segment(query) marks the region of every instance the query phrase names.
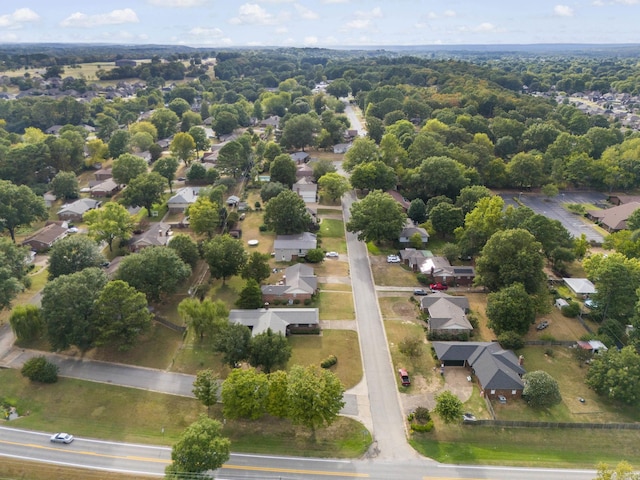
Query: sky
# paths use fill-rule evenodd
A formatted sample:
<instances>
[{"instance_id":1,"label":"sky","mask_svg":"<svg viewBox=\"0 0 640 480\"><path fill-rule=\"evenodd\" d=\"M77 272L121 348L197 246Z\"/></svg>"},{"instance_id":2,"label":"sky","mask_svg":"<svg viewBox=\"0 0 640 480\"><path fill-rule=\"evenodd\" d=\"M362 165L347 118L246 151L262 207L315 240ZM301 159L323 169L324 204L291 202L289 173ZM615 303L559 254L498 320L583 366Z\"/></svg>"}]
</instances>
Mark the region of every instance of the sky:
<instances>
[{"instance_id":1,"label":"sky","mask_svg":"<svg viewBox=\"0 0 640 480\"><path fill-rule=\"evenodd\" d=\"M640 0L558 0L478 0L246 0L1 0L0 5L0 43L37 43L41 42L143 44L178 44L199 47L291 46L296 47L353 47L415 45L580 43L640 43Z\"/></svg>"}]
</instances>

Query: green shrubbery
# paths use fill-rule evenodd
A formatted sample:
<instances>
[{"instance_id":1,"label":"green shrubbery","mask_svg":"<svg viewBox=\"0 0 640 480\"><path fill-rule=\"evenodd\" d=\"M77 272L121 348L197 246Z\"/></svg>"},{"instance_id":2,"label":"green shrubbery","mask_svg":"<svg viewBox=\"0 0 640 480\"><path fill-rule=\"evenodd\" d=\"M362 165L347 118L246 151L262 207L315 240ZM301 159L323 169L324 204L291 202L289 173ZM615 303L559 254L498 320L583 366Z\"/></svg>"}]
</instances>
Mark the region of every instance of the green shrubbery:
<instances>
[{"instance_id":1,"label":"green shrubbery","mask_svg":"<svg viewBox=\"0 0 640 480\"><path fill-rule=\"evenodd\" d=\"M338 359L335 355L331 355L325 359L321 362L321 367L325 369L327 369L331 367L336 364L337 364Z\"/></svg>"},{"instance_id":2,"label":"green shrubbery","mask_svg":"<svg viewBox=\"0 0 640 480\"><path fill-rule=\"evenodd\" d=\"M26 361L21 370L22 375L33 381L44 383L57 383L59 367L54 364L46 360L45 356L37 356Z\"/></svg>"}]
</instances>

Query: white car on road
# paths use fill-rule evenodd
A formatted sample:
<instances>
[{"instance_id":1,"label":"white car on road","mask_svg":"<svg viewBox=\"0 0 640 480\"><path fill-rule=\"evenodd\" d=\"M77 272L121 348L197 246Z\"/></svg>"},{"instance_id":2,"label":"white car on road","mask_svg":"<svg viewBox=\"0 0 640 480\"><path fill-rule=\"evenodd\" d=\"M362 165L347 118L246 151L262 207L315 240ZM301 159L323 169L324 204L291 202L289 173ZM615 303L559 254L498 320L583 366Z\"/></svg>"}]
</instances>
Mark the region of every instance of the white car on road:
<instances>
[{"instance_id":1,"label":"white car on road","mask_svg":"<svg viewBox=\"0 0 640 480\"><path fill-rule=\"evenodd\" d=\"M74 439L73 435L66 433L57 433L53 435L52 435L50 439L51 442L55 443L59 443L70 444Z\"/></svg>"}]
</instances>

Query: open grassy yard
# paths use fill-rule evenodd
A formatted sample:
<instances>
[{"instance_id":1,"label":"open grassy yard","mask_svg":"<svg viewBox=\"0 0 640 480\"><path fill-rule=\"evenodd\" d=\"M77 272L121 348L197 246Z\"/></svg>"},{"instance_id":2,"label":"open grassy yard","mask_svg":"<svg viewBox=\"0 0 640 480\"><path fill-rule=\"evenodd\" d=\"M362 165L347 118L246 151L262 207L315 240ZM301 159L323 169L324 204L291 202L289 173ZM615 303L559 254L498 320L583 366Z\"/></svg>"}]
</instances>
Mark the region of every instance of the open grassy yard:
<instances>
[{"instance_id":1,"label":"open grassy yard","mask_svg":"<svg viewBox=\"0 0 640 480\"><path fill-rule=\"evenodd\" d=\"M391 320L412 321L417 319L419 314L419 309L416 303L409 300L409 296L394 296L384 297L380 296L378 299L379 306L384 320Z\"/></svg>"},{"instance_id":2,"label":"open grassy yard","mask_svg":"<svg viewBox=\"0 0 640 480\"><path fill-rule=\"evenodd\" d=\"M375 257L370 257L371 267L375 284L381 286L418 286L419 284L416 278L416 274L401 264L390 264L386 262L386 257L377 256Z\"/></svg>"},{"instance_id":3,"label":"open grassy yard","mask_svg":"<svg viewBox=\"0 0 640 480\"><path fill-rule=\"evenodd\" d=\"M320 310L319 315L321 320L355 320L355 308L354 308L352 292L333 292L321 291L318 295L317 303Z\"/></svg>"},{"instance_id":4,"label":"open grassy yard","mask_svg":"<svg viewBox=\"0 0 640 480\"><path fill-rule=\"evenodd\" d=\"M293 348L293 353L288 363L288 368L294 365L318 365L330 355L335 355L338 359L337 364L330 368L338 377L346 389L350 388L357 384L362 378L362 364L357 332L348 330L323 330L321 335L293 335L288 338Z\"/></svg>"},{"instance_id":5,"label":"open grassy yard","mask_svg":"<svg viewBox=\"0 0 640 480\"><path fill-rule=\"evenodd\" d=\"M350 284L334 283L327 283L323 284L320 284L320 289L324 291L332 291L347 292L351 292L352 288Z\"/></svg>"},{"instance_id":6,"label":"open grassy yard","mask_svg":"<svg viewBox=\"0 0 640 480\"><path fill-rule=\"evenodd\" d=\"M468 298L471 310L478 320L478 328L474 330L473 341L489 341L494 340L496 336L491 329L488 328L485 310L486 308L487 294L483 293L477 293L465 292L464 295Z\"/></svg>"},{"instance_id":7,"label":"open grassy yard","mask_svg":"<svg viewBox=\"0 0 640 480\"><path fill-rule=\"evenodd\" d=\"M320 228L319 233L323 238L343 238L345 234L344 231L344 223L342 220L332 219L323 219L320 224Z\"/></svg>"},{"instance_id":8,"label":"open grassy yard","mask_svg":"<svg viewBox=\"0 0 640 480\"><path fill-rule=\"evenodd\" d=\"M349 266L348 262L344 262L336 259L328 258L318 264L308 264L314 268L315 276L322 277L349 277Z\"/></svg>"},{"instance_id":9,"label":"open grassy yard","mask_svg":"<svg viewBox=\"0 0 640 480\"><path fill-rule=\"evenodd\" d=\"M47 281L48 275L48 269L36 266L33 272L29 276L32 283L30 287L19 294L12 303L12 306L26 304L43 288ZM3 309L0 313L0 324L6 322L10 317L11 311L8 309Z\"/></svg>"},{"instance_id":10,"label":"open grassy yard","mask_svg":"<svg viewBox=\"0 0 640 480\"><path fill-rule=\"evenodd\" d=\"M4 457L0 466L0 478L39 480L49 480L55 478L63 478L67 480L85 480L93 478L98 478L106 480L147 480L154 477L149 475L120 474L112 472L100 471L98 475L95 471L80 469L76 469L69 467L14 459Z\"/></svg>"},{"instance_id":11,"label":"open grassy yard","mask_svg":"<svg viewBox=\"0 0 640 480\"><path fill-rule=\"evenodd\" d=\"M526 340L537 340L551 336L556 340L569 341L579 340L584 335L588 333L586 329L582 325L577 318L569 318L564 316L559 309L553 307L549 313L540 315L536 318L536 324L544 320L549 321L549 327L541 331L536 330L535 326L532 325L525 337ZM597 331L598 327L596 324L590 321L586 321L593 331Z\"/></svg>"}]
</instances>

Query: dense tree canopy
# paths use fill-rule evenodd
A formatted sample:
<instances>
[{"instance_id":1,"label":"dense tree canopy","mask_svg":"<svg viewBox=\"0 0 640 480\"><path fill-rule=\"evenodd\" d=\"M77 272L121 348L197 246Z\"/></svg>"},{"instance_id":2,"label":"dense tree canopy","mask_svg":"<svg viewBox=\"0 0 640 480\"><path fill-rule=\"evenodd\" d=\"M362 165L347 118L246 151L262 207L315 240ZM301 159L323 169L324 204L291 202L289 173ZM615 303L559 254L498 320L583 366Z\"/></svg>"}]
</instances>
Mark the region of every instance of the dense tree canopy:
<instances>
[{"instance_id":1,"label":"dense tree canopy","mask_svg":"<svg viewBox=\"0 0 640 480\"><path fill-rule=\"evenodd\" d=\"M86 268L95 267L99 267L105 260L100 251L96 243L88 237L81 235L75 235L66 237L55 243L50 250L49 259L49 278L53 279L60 276L78 272Z\"/></svg>"},{"instance_id":2,"label":"dense tree canopy","mask_svg":"<svg viewBox=\"0 0 640 480\"><path fill-rule=\"evenodd\" d=\"M0 217L3 221L0 224L0 231L6 229L9 233L12 239L15 243L15 229L21 226L28 225L37 220L43 220L47 218L47 212L43 198L39 197L28 187L24 185L16 186L12 182L4 180L0 180Z\"/></svg>"},{"instance_id":3,"label":"dense tree canopy","mask_svg":"<svg viewBox=\"0 0 640 480\"><path fill-rule=\"evenodd\" d=\"M587 385L597 393L610 399L631 405L637 405L640 401L640 356L633 346L627 346L620 350L613 348L599 354L592 359L585 381Z\"/></svg>"},{"instance_id":4,"label":"dense tree canopy","mask_svg":"<svg viewBox=\"0 0 640 480\"><path fill-rule=\"evenodd\" d=\"M271 230L280 235L301 233L308 230L311 224L311 219L303 199L296 193L290 190L284 190L273 198L268 201L265 208L264 223Z\"/></svg>"},{"instance_id":5,"label":"dense tree canopy","mask_svg":"<svg viewBox=\"0 0 640 480\"><path fill-rule=\"evenodd\" d=\"M113 251L113 241L117 238L124 242L130 238L134 228L132 216L129 213L123 206L115 202L108 202L101 208L91 210L85 213L83 220L88 224L89 236L98 242L106 242L109 247L109 251Z\"/></svg>"},{"instance_id":6,"label":"dense tree canopy","mask_svg":"<svg viewBox=\"0 0 640 480\"><path fill-rule=\"evenodd\" d=\"M347 231L357 234L359 240L379 242L383 240L387 240L392 241L397 239L405 223L406 215L399 204L388 194L381 191L377 190L371 192L362 200L352 205L351 210L351 217L346 226Z\"/></svg>"}]
</instances>

